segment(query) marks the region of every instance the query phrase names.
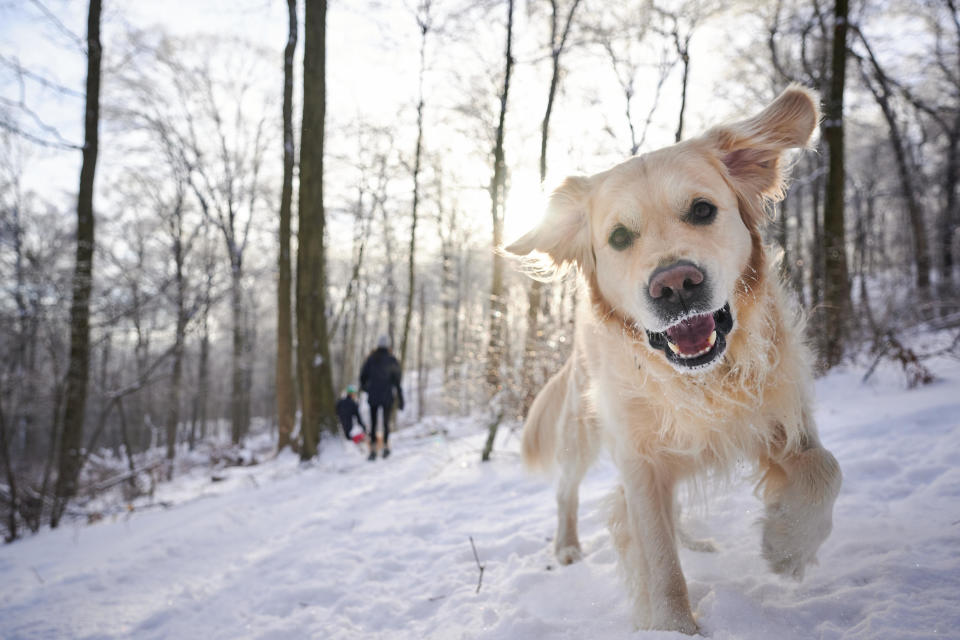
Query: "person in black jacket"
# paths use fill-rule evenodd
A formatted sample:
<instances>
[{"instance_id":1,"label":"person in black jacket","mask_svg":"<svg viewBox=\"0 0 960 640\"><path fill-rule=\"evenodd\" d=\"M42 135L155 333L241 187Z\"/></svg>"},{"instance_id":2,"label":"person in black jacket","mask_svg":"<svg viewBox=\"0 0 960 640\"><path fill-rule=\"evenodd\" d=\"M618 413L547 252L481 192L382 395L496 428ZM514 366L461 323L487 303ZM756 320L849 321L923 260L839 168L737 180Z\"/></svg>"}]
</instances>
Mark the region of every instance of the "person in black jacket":
<instances>
[{"instance_id":1,"label":"person in black jacket","mask_svg":"<svg viewBox=\"0 0 960 640\"><path fill-rule=\"evenodd\" d=\"M357 438L352 437L351 433L353 429L353 421L354 416L365 434L367 430L360 415L358 402L356 402L357 392L357 388L352 384L347 386L345 394L336 402L335 408L337 415L345 436L348 439L353 439L358 443L362 438L359 433Z\"/></svg>"},{"instance_id":2,"label":"person in black jacket","mask_svg":"<svg viewBox=\"0 0 960 640\"><path fill-rule=\"evenodd\" d=\"M376 459L376 431L378 419L378 411L382 411L383 429L383 458L389 457L390 451L388 443L391 411L393 406L395 390L398 410L403 410L404 406L403 392L400 385L401 377L401 369L398 361L390 352L389 346L390 342L388 337L384 335L379 338L376 349L371 352L362 367L360 377L361 389L366 392L370 410L370 453L368 459L372 461Z\"/></svg>"}]
</instances>

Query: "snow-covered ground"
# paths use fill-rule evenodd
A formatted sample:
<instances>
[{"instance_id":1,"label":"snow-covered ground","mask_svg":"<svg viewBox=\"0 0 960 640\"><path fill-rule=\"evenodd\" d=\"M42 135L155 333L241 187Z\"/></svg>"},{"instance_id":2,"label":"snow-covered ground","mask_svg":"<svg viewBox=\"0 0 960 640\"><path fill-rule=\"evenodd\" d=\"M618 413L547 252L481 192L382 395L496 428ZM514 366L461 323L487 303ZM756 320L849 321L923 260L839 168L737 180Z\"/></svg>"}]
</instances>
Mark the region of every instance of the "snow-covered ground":
<instances>
[{"instance_id":1,"label":"snow-covered ground","mask_svg":"<svg viewBox=\"0 0 960 640\"><path fill-rule=\"evenodd\" d=\"M226 468L217 482L199 468L157 489L155 499L173 505L109 517L92 525L69 525L0 548L0 638L200 638L204 640L248 638L581 639L683 637L669 632L634 632L600 504L617 479L614 468L604 460L588 475L581 493L581 534L586 556L582 563L558 568L550 550L556 509L549 481L522 471L516 433L504 432L493 462L480 464L480 420L431 418L395 435L391 459L370 463L350 442L330 441L317 464L303 467L289 454L255 466ZM705 634L716 639L905 638L960 638L960 362L944 359L929 362L939 379L932 385L906 391L903 376L892 366L881 367L865 385L862 370L835 372L817 383L821 438L840 460L846 480L835 510L835 529L802 584L770 575L759 555L758 504L746 482L716 492L705 510L686 511L685 523L690 533L715 539L719 553L680 551L693 606ZM482 584L470 541L472 536L483 567Z\"/></svg>"}]
</instances>

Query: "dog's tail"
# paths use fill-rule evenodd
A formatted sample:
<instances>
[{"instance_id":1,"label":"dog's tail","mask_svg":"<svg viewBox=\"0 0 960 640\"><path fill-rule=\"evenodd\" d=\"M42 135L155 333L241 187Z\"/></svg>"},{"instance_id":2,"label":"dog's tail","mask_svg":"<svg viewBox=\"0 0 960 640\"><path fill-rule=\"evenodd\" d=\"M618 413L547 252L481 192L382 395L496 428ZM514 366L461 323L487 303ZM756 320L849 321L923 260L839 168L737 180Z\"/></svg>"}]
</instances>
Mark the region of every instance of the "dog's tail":
<instances>
[{"instance_id":1,"label":"dog's tail","mask_svg":"<svg viewBox=\"0 0 960 640\"><path fill-rule=\"evenodd\" d=\"M549 473L556 464L556 439L564 407L568 381L572 367L572 358L570 358L537 395L528 413L523 429L522 456L525 464L529 469Z\"/></svg>"}]
</instances>

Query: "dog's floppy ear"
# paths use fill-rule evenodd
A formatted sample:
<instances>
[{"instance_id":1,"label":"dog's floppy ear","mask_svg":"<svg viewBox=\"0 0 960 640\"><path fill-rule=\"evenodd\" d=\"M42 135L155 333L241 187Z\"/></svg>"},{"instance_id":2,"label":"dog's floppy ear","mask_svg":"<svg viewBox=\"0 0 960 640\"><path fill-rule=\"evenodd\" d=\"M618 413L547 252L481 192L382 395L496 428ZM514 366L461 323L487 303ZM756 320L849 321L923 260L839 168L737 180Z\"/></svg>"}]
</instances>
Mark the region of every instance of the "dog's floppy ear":
<instances>
[{"instance_id":1,"label":"dog's floppy ear","mask_svg":"<svg viewBox=\"0 0 960 640\"><path fill-rule=\"evenodd\" d=\"M820 117L817 98L813 92L799 85L792 85L780 94L772 103L756 116L740 122L716 127L707 132L704 137L725 167L736 189L751 200L758 198L774 201L783 198L784 182L780 158L787 149L807 146Z\"/></svg>"},{"instance_id":2,"label":"dog's floppy ear","mask_svg":"<svg viewBox=\"0 0 960 640\"><path fill-rule=\"evenodd\" d=\"M536 227L505 248L505 252L519 256L526 256L536 251L548 255L553 265L537 264L536 257L526 261L527 270L532 275L541 275L562 271L564 267L575 265L586 271L592 269L593 261L588 214L590 182L587 177L567 177L551 194L544 217Z\"/></svg>"}]
</instances>

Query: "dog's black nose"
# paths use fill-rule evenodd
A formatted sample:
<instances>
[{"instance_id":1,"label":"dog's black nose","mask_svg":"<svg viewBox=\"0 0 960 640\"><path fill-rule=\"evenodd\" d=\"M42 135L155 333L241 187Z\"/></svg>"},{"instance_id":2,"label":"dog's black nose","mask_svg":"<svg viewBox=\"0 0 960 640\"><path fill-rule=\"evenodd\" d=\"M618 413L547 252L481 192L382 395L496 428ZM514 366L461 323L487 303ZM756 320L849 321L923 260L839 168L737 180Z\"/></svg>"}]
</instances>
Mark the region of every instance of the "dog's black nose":
<instances>
[{"instance_id":1,"label":"dog's black nose","mask_svg":"<svg viewBox=\"0 0 960 640\"><path fill-rule=\"evenodd\" d=\"M701 302L706 302L708 291L705 285L706 277L703 271L692 263L685 261L681 261L659 268L651 275L648 288L649 295L659 309L667 316L671 316L698 308Z\"/></svg>"}]
</instances>

